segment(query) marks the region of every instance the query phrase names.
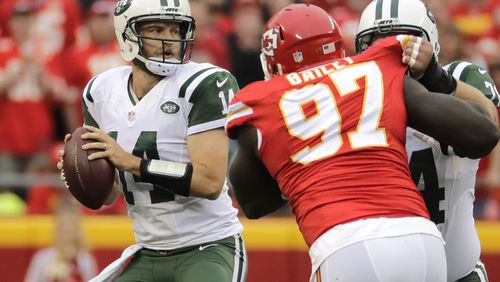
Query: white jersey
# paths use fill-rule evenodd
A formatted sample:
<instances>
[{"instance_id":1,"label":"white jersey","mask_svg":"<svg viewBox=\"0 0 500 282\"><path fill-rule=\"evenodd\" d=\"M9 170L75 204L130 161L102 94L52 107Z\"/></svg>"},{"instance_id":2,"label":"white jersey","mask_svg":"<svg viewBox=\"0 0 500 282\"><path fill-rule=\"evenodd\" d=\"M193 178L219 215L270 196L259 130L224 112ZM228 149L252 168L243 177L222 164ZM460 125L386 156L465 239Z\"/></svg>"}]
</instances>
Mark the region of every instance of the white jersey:
<instances>
[{"instance_id":1,"label":"white jersey","mask_svg":"<svg viewBox=\"0 0 500 282\"><path fill-rule=\"evenodd\" d=\"M112 69L93 78L83 92L83 109L86 125L96 126L113 137L124 150L142 158L168 160L168 161L189 163L190 159L187 149L187 136L209 130L224 127L228 100L239 90L235 78L227 71L209 64L190 63L179 66L174 74L163 79L145 96L139 101L128 87L132 70L129 66ZM127 172L119 172L121 186L127 203L129 216L132 220L136 243L146 248L168 250L205 243L225 238L242 232L243 228L237 217L237 213L228 194L228 188L225 183L220 198L213 200L180 196L145 182Z\"/></svg>"},{"instance_id":2,"label":"white jersey","mask_svg":"<svg viewBox=\"0 0 500 282\"><path fill-rule=\"evenodd\" d=\"M431 218L441 232L444 240L448 269L448 281L455 281L463 277L472 271L479 259L480 253L480 242L474 225L473 210L475 180L479 160L473 160L452 155L444 155L441 146L431 146L415 136L412 129L407 128L407 142L406 146L408 155L410 169L412 176L423 196Z\"/></svg>"},{"instance_id":3,"label":"white jersey","mask_svg":"<svg viewBox=\"0 0 500 282\"><path fill-rule=\"evenodd\" d=\"M480 242L475 228L473 214L474 191L476 177L479 161L455 156L447 145L440 144L431 138L408 128L406 148L408 153L409 165L413 180L417 185L424 198L432 220L441 232L445 241L445 247L448 269L448 281L456 281L473 271L480 256ZM498 107L500 101L498 93L491 78L486 71L475 65L465 62L455 61L444 68L456 78L478 89ZM426 139L425 143L422 139Z\"/></svg>"}]
</instances>

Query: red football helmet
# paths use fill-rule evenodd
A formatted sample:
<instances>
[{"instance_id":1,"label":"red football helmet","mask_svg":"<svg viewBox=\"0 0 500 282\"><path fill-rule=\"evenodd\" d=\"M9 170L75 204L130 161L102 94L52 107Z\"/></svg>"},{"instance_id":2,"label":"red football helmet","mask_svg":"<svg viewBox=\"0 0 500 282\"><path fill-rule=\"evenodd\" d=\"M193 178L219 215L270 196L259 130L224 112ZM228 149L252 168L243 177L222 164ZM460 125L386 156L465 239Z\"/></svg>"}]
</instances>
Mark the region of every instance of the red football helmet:
<instances>
[{"instance_id":1,"label":"red football helmet","mask_svg":"<svg viewBox=\"0 0 500 282\"><path fill-rule=\"evenodd\" d=\"M278 75L285 74L321 64L321 63L339 58L343 58L345 54L341 32L339 26L331 16L324 10L314 5L308 4L293 4L284 8L278 12L266 23L262 37L262 48L261 61L266 80Z\"/></svg>"}]
</instances>

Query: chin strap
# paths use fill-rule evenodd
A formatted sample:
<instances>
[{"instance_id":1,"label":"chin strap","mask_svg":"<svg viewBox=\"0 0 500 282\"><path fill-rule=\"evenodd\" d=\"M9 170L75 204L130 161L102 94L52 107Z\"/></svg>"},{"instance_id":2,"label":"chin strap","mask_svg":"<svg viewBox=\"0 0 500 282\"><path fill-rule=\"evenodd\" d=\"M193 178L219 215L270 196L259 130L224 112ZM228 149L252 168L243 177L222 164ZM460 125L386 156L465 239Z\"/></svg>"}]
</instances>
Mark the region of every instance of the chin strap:
<instances>
[{"instance_id":1,"label":"chin strap","mask_svg":"<svg viewBox=\"0 0 500 282\"><path fill-rule=\"evenodd\" d=\"M160 62L149 60L139 55L135 57L137 59L143 63L147 70L156 75L163 76L169 76L173 74L181 64L179 63L168 63Z\"/></svg>"},{"instance_id":2,"label":"chin strap","mask_svg":"<svg viewBox=\"0 0 500 282\"><path fill-rule=\"evenodd\" d=\"M180 65L178 64L163 63L146 60L145 63L146 68L153 73L157 75L164 76L169 76L173 74L178 67Z\"/></svg>"}]
</instances>

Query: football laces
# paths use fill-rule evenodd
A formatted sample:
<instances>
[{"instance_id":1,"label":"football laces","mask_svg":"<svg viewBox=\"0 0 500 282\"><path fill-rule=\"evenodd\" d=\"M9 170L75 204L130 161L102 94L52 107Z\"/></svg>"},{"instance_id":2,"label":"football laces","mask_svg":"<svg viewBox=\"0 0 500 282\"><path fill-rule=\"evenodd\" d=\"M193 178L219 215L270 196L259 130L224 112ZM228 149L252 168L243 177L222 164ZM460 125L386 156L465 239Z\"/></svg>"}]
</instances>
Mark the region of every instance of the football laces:
<instances>
[{"instance_id":1,"label":"football laces","mask_svg":"<svg viewBox=\"0 0 500 282\"><path fill-rule=\"evenodd\" d=\"M63 182L66 188L69 189L69 186L66 180L65 173L64 174L64 169L62 169L61 172L61 179Z\"/></svg>"}]
</instances>

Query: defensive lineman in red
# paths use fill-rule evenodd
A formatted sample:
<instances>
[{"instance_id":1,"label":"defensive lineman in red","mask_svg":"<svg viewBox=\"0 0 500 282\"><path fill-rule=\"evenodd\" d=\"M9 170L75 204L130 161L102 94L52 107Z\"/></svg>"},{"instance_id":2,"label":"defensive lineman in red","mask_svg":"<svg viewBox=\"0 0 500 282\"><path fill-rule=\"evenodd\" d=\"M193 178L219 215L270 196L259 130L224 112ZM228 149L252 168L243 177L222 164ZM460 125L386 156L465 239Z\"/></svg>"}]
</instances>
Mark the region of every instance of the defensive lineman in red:
<instances>
[{"instance_id":1,"label":"defensive lineman in red","mask_svg":"<svg viewBox=\"0 0 500 282\"><path fill-rule=\"evenodd\" d=\"M240 148L230 174L236 197L248 217L257 218L274 211L285 202L282 196L290 203L304 238L308 245L312 263L311 281L446 281L446 263L441 235L428 216L423 200L410 177L404 144L407 123L461 148L468 154L477 154L480 147L486 146L486 142L466 137L480 128L484 137L495 143L498 139L498 131L487 123L481 111L450 96L431 94L415 81L404 76L408 66L401 64L401 53L410 36L391 37L380 42L359 56L333 61L343 57L342 37L336 24L323 10L312 5L297 4L286 7L269 20L264 30L262 63L269 81L254 83L241 90L232 101L226 129L229 137L238 140ZM442 122L438 129L432 119L438 119ZM441 107L446 103L453 103L455 107ZM453 130L457 135L444 134L448 130ZM471 115L481 121L468 121Z\"/></svg>"},{"instance_id":2,"label":"defensive lineman in red","mask_svg":"<svg viewBox=\"0 0 500 282\"><path fill-rule=\"evenodd\" d=\"M255 84L239 93L232 104L234 114L229 117L228 130L230 137L235 137L234 129L247 124L259 129L262 139L259 155L291 205L305 239L309 246L323 233L335 225L363 218L376 217L428 216L425 206L410 177L404 145L406 114L402 92L406 68L401 62L401 44L396 38L391 38L359 56L342 60L313 69L278 77L269 82ZM238 108L251 108L247 115L238 113Z\"/></svg>"}]
</instances>

